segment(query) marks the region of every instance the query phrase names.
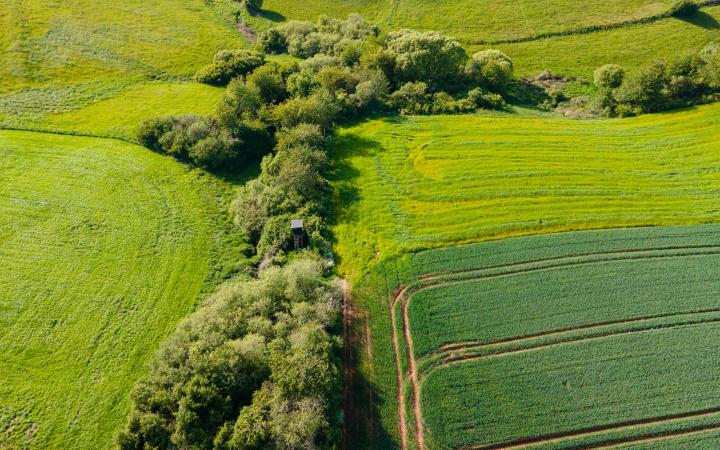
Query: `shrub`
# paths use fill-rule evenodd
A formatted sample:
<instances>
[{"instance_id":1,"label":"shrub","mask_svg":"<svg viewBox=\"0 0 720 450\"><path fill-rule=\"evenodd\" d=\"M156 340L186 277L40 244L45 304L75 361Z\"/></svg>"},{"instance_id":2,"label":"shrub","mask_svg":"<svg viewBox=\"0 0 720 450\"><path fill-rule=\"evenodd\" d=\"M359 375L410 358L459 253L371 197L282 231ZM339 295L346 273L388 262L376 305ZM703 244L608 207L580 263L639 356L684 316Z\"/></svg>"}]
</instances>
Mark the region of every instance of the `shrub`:
<instances>
[{"instance_id":1,"label":"shrub","mask_svg":"<svg viewBox=\"0 0 720 450\"><path fill-rule=\"evenodd\" d=\"M234 128L238 121L257 118L262 101L259 90L256 86L250 86L244 83L242 79L237 78L230 82L226 90L222 100L218 104L216 113L219 121L224 127L230 128Z\"/></svg>"},{"instance_id":2,"label":"shrub","mask_svg":"<svg viewBox=\"0 0 720 450\"><path fill-rule=\"evenodd\" d=\"M504 92L508 84L512 80L513 74L513 64L511 59L503 53L497 50L491 49L475 53L466 65L465 72L472 84L496 92Z\"/></svg>"},{"instance_id":3,"label":"shrub","mask_svg":"<svg viewBox=\"0 0 720 450\"><path fill-rule=\"evenodd\" d=\"M157 151L162 151L160 139L174 127L175 122L175 118L171 117L159 117L145 120L138 127L136 134L138 141L147 148Z\"/></svg>"},{"instance_id":4,"label":"shrub","mask_svg":"<svg viewBox=\"0 0 720 450\"><path fill-rule=\"evenodd\" d=\"M247 10L251 12L257 12L261 10L263 5L263 0L244 0L244 4Z\"/></svg>"},{"instance_id":5,"label":"shrub","mask_svg":"<svg viewBox=\"0 0 720 450\"><path fill-rule=\"evenodd\" d=\"M196 81L203 83L222 86L227 85L233 78L246 75L258 67L264 64L264 55L260 52L244 50L222 50L216 54L213 63L200 69L196 74Z\"/></svg>"},{"instance_id":6,"label":"shrub","mask_svg":"<svg viewBox=\"0 0 720 450\"><path fill-rule=\"evenodd\" d=\"M277 139L276 152L280 152L288 150L293 147L298 146L306 146L311 148L320 149L325 145L327 139L318 125L303 123L293 127L280 129L277 134Z\"/></svg>"},{"instance_id":7,"label":"shrub","mask_svg":"<svg viewBox=\"0 0 720 450\"><path fill-rule=\"evenodd\" d=\"M683 17L691 15L696 13L699 8L698 4L691 0L676 0L669 9L667 14L670 16L679 17Z\"/></svg>"},{"instance_id":8,"label":"shrub","mask_svg":"<svg viewBox=\"0 0 720 450\"><path fill-rule=\"evenodd\" d=\"M273 108L270 114L270 119L279 127L293 127L303 123L315 124L324 130L330 130L340 111L339 106L330 93L321 90L307 97L293 98Z\"/></svg>"},{"instance_id":9,"label":"shrub","mask_svg":"<svg viewBox=\"0 0 720 450\"><path fill-rule=\"evenodd\" d=\"M356 108L360 110L375 109L384 108L388 99L389 87L388 81L384 74L378 70L367 72L363 77L365 80L360 82L355 88L355 92L351 97Z\"/></svg>"},{"instance_id":10,"label":"shrub","mask_svg":"<svg viewBox=\"0 0 720 450\"><path fill-rule=\"evenodd\" d=\"M391 94L389 101L390 105L403 113L410 114L415 114L420 112L425 104L429 102L429 97L427 85L423 82L409 82L404 84L401 88Z\"/></svg>"},{"instance_id":11,"label":"shrub","mask_svg":"<svg viewBox=\"0 0 720 450\"><path fill-rule=\"evenodd\" d=\"M620 86L625 76L625 72L622 67L614 64L607 64L595 70L594 75L594 82L597 87L603 89L614 89Z\"/></svg>"},{"instance_id":12,"label":"shrub","mask_svg":"<svg viewBox=\"0 0 720 450\"><path fill-rule=\"evenodd\" d=\"M337 67L325 67L318 73L318 79L322 87L332 94L336 94L339 92L343 92L348 94L354 92L355 89L359 81L348 69Z\"/></svg>"},{"instance_id":13,"label":"shrub","mask_svg":"<svg viewBox=\"0 0 720 450\"><path fill-rule=\"evenodd\" d=\"M268 54L277 54L286 53L288 44L285 36L275 28L269 28L271 29L264 30L258 34L255 45L261 51Z\"/></svg>"},{"instance_id":14,"label":"shrub","mask_svg":"<svg viewBox=\"0 0 720 450\"><path fill-rule=\"evenodd\" d=\"M402 30L389 33L387 40L387 51L394 61L394 75L399 83L420 81L426 83L432 90L440 90L452 87L457 84L462 69L467 59L465 51L458 41L436 32L421 32L413 30Z\"/></svg>"},{"instance_id":15,"label":"shrub","mask_svg":"<svg viewBox=\"0 0 720 450\"><path fill-rule=\"evenodd\" d=\"M450 95L444 92L434 93L431 108L431 112L435 114L454 114L465 113L474 111L476 107L472 102L467 99L461 99L457 100Z\"/></svg>"},{"instance_id":16,"label":"shrub","mask_svg":"<svg viewBox=\"0 0 720 450\"><path fill-rule=\"evenodd\" d=\"M268 104L282 102L287 96L286 86L277 64L266 64L256 69L246 78L246 82L255 88L263 102Z\"/></svg>"},{"instance_id":17,"label":"shrub","mask_svg":"<svg viewBox=\"0 0 720 450\"><path fill-rule=\"evenodd\" d=\"M498 94L486 92L479 88L475 88L468 92L467 98L476 108L487 109L502 110L507 108L507 104L504 100L503 97Z\"/></svg>"},{"instance_id":18,"label":"shrub","mask_svg":"<svg viewBox=\"0 0 720 450\"><path fill-rule=\"evenodd\" d=\"M342 67L342 59L338 57L334 56L330 56L322 54L319 54L304 60L300 64L300 69L314 72L318 72L322 69L326 67Z\"/></svg>"},{"instance_id":19,"label":"shrub","mask_svg":"<svg viewBox=\"0 0 720 450\"><path fill-rule=\"evenodd\" d=\"M303 70L289 76L286 83L289 94L293 97L304 97L313 93L321 85L315 74L307 70Z\"/></svg>"},{"instance_id":20,"label":"shrub","mask_svg":"<svg viewBox=\"0 0 720 450\"><path fill-rule=\"evenodd\" d=\"M669 80L666 71L665 63L657 62L652 65L630 76L625 78L622 84L618 89L615 95L618 102L627 104L630 108L635 109L641 112L655 112L667 109L672 105L672 99L668 97L666 87Z\"/></svg>"}]
</instances>

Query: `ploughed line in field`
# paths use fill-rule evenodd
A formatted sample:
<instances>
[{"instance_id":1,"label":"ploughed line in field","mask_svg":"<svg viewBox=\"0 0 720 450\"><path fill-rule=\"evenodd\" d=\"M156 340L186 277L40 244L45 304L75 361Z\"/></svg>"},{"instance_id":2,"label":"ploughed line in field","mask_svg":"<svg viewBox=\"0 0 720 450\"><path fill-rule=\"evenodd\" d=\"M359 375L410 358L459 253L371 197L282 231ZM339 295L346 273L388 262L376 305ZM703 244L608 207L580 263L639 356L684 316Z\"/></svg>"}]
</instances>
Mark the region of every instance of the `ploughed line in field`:
<instances>
[{"instance_id":1,"label":"ploughed line in field","mask_svg":"<svg viewBox=\"0 0 720 450\"><path fill-rule=\"evenodd\" d=\"M655 319L638 318L615 322L618 324L623 324L637 322L654 322L635 328L625 328L617 330L602 330L607 326L603 325L598 326L599 330L590 334L572 335L576 330L557 333L557 336L550 334L546 334L538 338L529 338L530 341L541 339L541 341L517 346L503 346L496 348L498 344L472 344L467 349L472 351L464 352L465 348L461 347L454 351L450 352L442 359L443 353L438 355L441 359L434 364L423 367L423 377L432 370L450 365L482 359L551 348L561 345L584 341L603 339L612 337L671 328L682 328L690 326L716 323L720 321L720 316L711 317L709 318L704 316L720 313L720 307L697 312L686 312L662 315L663 318L673 318L685 316L702 316L677 322L655 323ZM544 337L555 337L555 340L543 341ZM519 339L511 342L523 344L525 340ZM592 329L592 326L587 326L578 329L583 330Z\"/></svg>"},{"instance_id":2,"label":"ploughed line in field","mask_svg":"<svg viewBox=\"0 0 720 450\"><path fill-rule=\"evenodd\" d=\"M577 439L610 432L629 430L650 426L669 424L678 422L681 426L683 421L716 416L720 416L720 406L697 411L687 412L621 422L544 435L527 437L499 443L484 444L459 447L463 450L491 450L524 448L561 442L570 439ZM650 431L641 435L611 438L604 441L586 445L580 445L572 448L587 449L606 448L630 443L647 442L663 439L668 439L720 429L720 422L703 424L680 430L666 430L655 432Z\"/></svg>"},{"instance_id":3,"label":"ploughed line in field","mask_svg":"<svg viewBox=\"0 0 720 450\"><path fill-rule=\"evenodd\" d=\"M423 449L424 435L420 397L420 384L409 324L408 306L413 295L419 291L445 285L506 277L528 273L608 262L657 259L711 255L720 255L720 245L691 245L687 246L672 246L653 248L630 249L607 252L585 253L544 258L526 261L522 261L479 268L466 269L419 276L412 282L398 288L395 292L389 306L392 325L393 348L396 370L397 394L402 450L407 448L405 412L405 403L403 393L404 376L400 359L400 346L395 309L399 301L401 306L402 330L407 355L412 392L416 442L419 449ZM493 269L513 269L494 273L482 274ZM538 267L523 267L537 263ZM595 259L579 259L592 257L599 256ZM662 254L671 250L676 253ZM614 257L606 257L610 255L617 255ZM553 263L544 265L547 261Z\"/></svg>"}]
</instances>

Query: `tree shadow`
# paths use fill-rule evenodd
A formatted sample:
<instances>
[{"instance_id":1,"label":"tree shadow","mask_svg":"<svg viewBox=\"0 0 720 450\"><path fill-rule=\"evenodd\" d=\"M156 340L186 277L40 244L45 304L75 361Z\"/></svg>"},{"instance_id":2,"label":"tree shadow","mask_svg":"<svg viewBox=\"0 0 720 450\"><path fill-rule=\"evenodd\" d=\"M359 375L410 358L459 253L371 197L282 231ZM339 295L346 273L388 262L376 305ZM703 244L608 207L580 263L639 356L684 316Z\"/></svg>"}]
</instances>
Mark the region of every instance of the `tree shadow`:
<instances>
[{"instance_id":1,"label":"tree shadow","mask_svg":"<svg viewBox=\"0 0 720 450\"><path fill-rule=\"evenodd\" d=\"M263 9L258 12L259 16L263 18L271 21L276 23L285 21L288 19L284 15L275 11Z\"/></svg>"},{"instance_id":2,"label":"tree shadow","mask_svg":"<svg viewBox=\"0 0 720 450\"><path fill-rule=\"evenodd\" d=\"M703 11L698 11L690 15L682 16L678 16L677 18L685 22L708 30L712 29L716 29L720 28L720 22L709 14Z\"/></svg>"}]
</instances>

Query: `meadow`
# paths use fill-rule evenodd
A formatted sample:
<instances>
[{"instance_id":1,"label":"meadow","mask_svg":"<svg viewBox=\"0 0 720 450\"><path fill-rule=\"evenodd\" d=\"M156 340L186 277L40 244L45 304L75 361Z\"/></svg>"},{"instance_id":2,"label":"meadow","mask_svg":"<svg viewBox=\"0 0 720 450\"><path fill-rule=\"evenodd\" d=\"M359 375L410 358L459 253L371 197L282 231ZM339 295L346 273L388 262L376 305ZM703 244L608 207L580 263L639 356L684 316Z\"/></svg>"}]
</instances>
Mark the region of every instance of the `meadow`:
<instances>
[{"instance_id":1,"label":"meadow","mask_svg":"<svg viewBox=\"0 0 720 450\"><path fill-rule=\"evenodd\" d=\"M564 448L659 439L659 435L676 435L680 442L716 443L720 419L717 399L707 393L714 379L715 358L709 356L717 345L720 305L717 301L720 249L717 225L619 229L538 235L412 253L387 259L358 283L354 292L372 319L359 320L368 327L368 354L362 356L364 375L375 394L374 406L367 413L373 445L399 445L399 410L405 410L406 446L417 445L413 404L418 403L424 448L464 447L493 448L523 443L539 448Z\"/></svg>"},{"instance_id":2,"label":"meadow","mask_svg":"<svg viewBox=\"0 0 720 450\"><path fill-rule=\"evenodd\" d=\"M549 116L531 117L519 114L492 113L460 116L394 117L366 121L340 131L332 150L336 165L333 181L339 205L338 220L334 229L342 265L350 275L361 273L374 262L390 255L429 248L522 235L584 229L711 222L720 218L717 200L720 159L715 152L719 106L711 105L676 112L619 120L571 120Z\"/></svg>"},{"instance_id":3,"label":"meadow","mask_svg":"<svg viewBox=\"0 0 720 450\"><path fill-rule=\"evenodd\" d=\"M235 269L247 248L227 220L221 200L231 187L225 182L134 145L118 141L14 131L0 131L0 299L0 431L0 448L110 448L115 431L125 422L130 406L128 393L158 347L159 342L172 331L179 320L194 310L199 298Z\"/></svg>"}]
</instances>

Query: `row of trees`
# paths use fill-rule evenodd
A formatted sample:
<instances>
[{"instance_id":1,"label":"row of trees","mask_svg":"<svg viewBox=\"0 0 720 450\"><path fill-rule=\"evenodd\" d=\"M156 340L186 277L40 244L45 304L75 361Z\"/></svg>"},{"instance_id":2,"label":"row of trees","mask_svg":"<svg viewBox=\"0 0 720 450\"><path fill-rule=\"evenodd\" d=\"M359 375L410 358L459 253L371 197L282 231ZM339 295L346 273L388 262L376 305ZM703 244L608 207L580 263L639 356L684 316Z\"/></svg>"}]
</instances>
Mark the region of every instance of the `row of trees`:
<instances>
[{"instance_id":1,"label":"row of trees","mask_svg":"<svg viewBox=\"0 0 720 450\"><path fill-rule=\"evenodd\" d=\"M139 140L150 148L212 170L227 170L261 159L261 174L241 188L231 207L235 221L264 260L258 279L226 284L197 312L184 322L159 351L149 373L133 390L133 414L117 441L122 449L175 448L224 449L266 449L337 448L343 419L340 407L338 318L342 300L336 284L325 280L330 262L321 258L331 252L325 224L329 208L327 145L338 123L373 113L392 110L411 113L459 113L483 107L503 108L502 92L512 77L512 61L499 51L480 52L469 59L459 43L441 34L400 31L379 39L377 28L355 15L344 21L323 18L316 24L292 22L261 34L259 41L264 52L288 51L304 58L301 62L268 63L263 52L242 50L223 51L195 76L199 81L226 86L225 94L211 117L190 116L158 118L144 122L138 131ZM312 250L303 256L283 256L291 242L290 220L303 219Z\"/></svg>"},{"instance_id":2,"label":"row of trees","mask_svg":"<svg viewBox=\"0 0 720 450\"><path fill-rule=\"evenodd\" d=\"M628 75L622 67L615 65L606 65L596 70L594 80L597 87L596 106L603 114L610 116L625 116L662 111L702 103L717 101L720 94L720 47L715 43L711 43L699 51L679 58L669 63L659 61Z\"/></svg>"},{"instance_id":3,"label":"row of trees","mask_svg":"<svg viewBox=\"0 0 720 450\"><path fill-rule=\"evenodd\" d=\"M327 270L326 263L318 258L305 258L290 262L283 268L268 268L255 280L229 283L209 298L203 307L184 321L160 349L147 376L136 385L131 395L134 406L128 425L118 436L119 447L124 450L181 448L208 449L293 449L330 448L339 441L342 425L339 366L340 341L336 338L342 297L338 284L324 281Z\"/></svg>"}]
</instances>

